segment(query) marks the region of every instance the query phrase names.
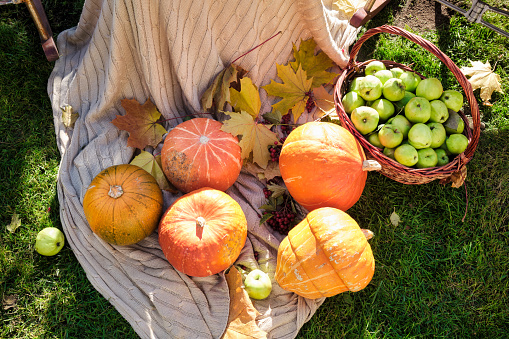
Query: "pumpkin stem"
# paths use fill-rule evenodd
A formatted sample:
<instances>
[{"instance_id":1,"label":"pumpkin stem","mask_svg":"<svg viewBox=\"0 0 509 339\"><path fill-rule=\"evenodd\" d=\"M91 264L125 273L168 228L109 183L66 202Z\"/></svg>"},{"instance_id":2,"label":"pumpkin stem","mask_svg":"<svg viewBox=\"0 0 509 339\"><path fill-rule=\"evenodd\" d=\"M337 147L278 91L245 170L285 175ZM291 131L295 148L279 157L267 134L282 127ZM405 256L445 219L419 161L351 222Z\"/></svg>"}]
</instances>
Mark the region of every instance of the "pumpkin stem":
<instances>
[{"instance_id":1,"label":"pumpkin stem","mask_svg":"<svg viewBox=\"0 0 509 339\"><path fill-rule=\"evenodd\" d=\"M375 160L364 160L362 164L362 170L365 171L377 171L382 169L381 164Z\"/></svg>"},{"instance_id":2,"label":"pumpkin stem","mask_svg":"<svg viewBox=\"0 0 509 339\"><path fill-rule=\"evenodd\" d=\"M199 141L201 144L205 144L209 142L210 138L206 137L208 136L202 135L201 135L199 139Z\"/></svg>"},{"instance_id":3,"label":"pumpkin stem","mask_svg":"<svg viewBox=\"0 0 509 339\"><path fill-rule=\"evenodd\" d=\"M196 225L203 228L205 226L205 222L206 222L204 218L200 216L200 218L199 216L196 220Z\"/></svg>"},{"instance_id":4,"label":"pumpkin stem","mask_svg":"<svg viewBox=\"0 0 509 339\"><path fill-rule=\"evenodd\" d=\"M361 230L366 238L368 240L369 240L375 236L375 234L371 231L367 229L361 229Z\"/></svg>"},{"instance_id":5,"label":"pumpkin stem","mask_svg":"<svg viewBox=\"0 0 509 339\"><path fill-rule=\"evenodd\" d=\"M122 187L119 185L110 185L110 189L108 193L109 196L115 199L118 198L124 194Z\"/></svg>"}]
</instances>

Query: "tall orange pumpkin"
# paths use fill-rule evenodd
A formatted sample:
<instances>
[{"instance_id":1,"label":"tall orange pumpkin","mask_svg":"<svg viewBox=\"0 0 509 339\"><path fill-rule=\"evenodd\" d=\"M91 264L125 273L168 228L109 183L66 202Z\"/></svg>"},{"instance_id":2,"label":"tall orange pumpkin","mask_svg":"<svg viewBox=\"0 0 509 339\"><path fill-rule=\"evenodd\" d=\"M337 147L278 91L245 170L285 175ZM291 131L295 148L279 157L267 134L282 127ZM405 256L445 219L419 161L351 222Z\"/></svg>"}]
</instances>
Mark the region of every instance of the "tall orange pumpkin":
<instances>
[{"instance_id":1,"label":"tall orange pumpkin","mask_svg":"<svg viewBox=\"0 0 509 339\"><path fill-rule=\"evenodd\" d=\"M314 210L307 215L305 219L292 229L281 243L278 249L277 265L275 279L282 288L307 298L314 299L322 297L329 297L347 291L359 291L368 285L374 274L375 263L371 248L367 240L373 234L369 231L360 229L356 221L346 213L338 209L326 207Z\"/></svg>"},{"instance_id":2,"label":"tall orange pumpkin","mask_svg":"<svg viewBox=\"0 0 509 339\"><path fill-rule=\"evenodd\" d=\"M110 166L98 174L91 182L84 196L83 205L85 216L93 232L108 243L119 245L130 245L140 241L152 233L157 227L163 206L163 198L161 190L153 176L143 169L137 166L128 164Z\"/></svg>"},{"instance_id":3,"label":"tall orange pumpkin","mask_svg":"<svg viewBox=\"0 0 509 339\"><path fill-rule=\"evenodd\" d=\"M165 139L161 153L161 158L163 171L168 180L180 191L187 193L200 188L209 187L224 191L230 187L236 180L242 168L241 150L236 137L226 132L221 131L222 123L211 119L203 118L195 118L179 124L169 132Z\"/></svg>"},{"instance_id":4,"label":"tall orange pumpkin","mask_svg":"<svg viewBox=\"0 0 509 339\"><path fill-rule=\"evenodd\" d=\"M160 221L159 228L159 243L166 258L174 268L190 276L203 277L212 275L220 272L232 265L239 255L245 243L247 235L247 220L239 204L226 193L212 188L203 188L184 195L175 201L164 214Z\"/></svg>"},{"instance_id":5,"label":"tall orange pumpkin","mask_svg":"<svg viewBox=\"0 0 509 339\"><path fill-rule=\"evenodd\" d=\"M298 127L289 134L283 145L279 160L279 165L282 177L288 190L294 199L309 211L322 207L333 207L346 211L358 201L364 189L367 177L367 172L363 164L366 159L364 152L360 144L350 132L337 124L325 122L309 122Z\"/></svg>"}]
</instances>

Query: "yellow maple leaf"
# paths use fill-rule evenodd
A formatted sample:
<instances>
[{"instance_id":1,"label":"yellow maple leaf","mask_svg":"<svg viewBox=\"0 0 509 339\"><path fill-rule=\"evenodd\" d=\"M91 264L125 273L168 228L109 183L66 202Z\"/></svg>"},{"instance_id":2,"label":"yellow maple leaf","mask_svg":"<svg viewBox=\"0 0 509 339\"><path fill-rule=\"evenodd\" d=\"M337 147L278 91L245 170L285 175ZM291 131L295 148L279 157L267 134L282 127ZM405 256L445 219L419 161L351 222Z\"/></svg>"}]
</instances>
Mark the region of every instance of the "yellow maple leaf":
<instances>
[{"instance_id":1,"label":"yellow maple leaf","mask_svg":"<svg viewBox=\"0 0 509 339\"><path fill-rule=\"evenodd\" d=\"M229 87L230 95L230 102L235 111L245 111L255 118L258 116L261 106L261 102L259 94L258 89L252 82L252 81L249 77L245 77L240 80L241 89L238 92L235 88Z\"/></svg>"},{"instance_id":2,"label":"yellow maple leaf","mask_svg":"<svg viewBox=\"0 0 509 339\"><path fill-rule=\"evenodd\" d=\"M356 13L358 9L363 8L367 1L365 0L337 0L333 3L337 8L338 10L342 12L349 18L350 18Z\"/></svg>"},{"instance_id":3,"label":"yellow maple leaf","mask_svg":"<svg viewBox=\"0 0 509 339\"><path fill-rule=\"evenodd\" d=\"M167 179L162 170L161 159L161 155L154 156L149 152L142 150L140 154L133 158L130 164L138 166L150 173L156 180L159 186L162 190L166 190L175 193L179 192L174 186L169 183Z\"/></svg>"},{"instance_id":4,"label":"yellow maple leaf","mask_svg":"<svg viewBox=\"0 0 509 339\"><path fill-rule=\"evenodd\" d=\"M221 130L229 133L235 136L241 136L239 144L242 152L241 155L243 159L248 159L252 151L253 157L253 162L257 163L259 166L265 169L270 159L270 153L268 149L269 146L278 143L278 139L276 134L269 129L273 126L271 125L266 125L257 123L250 114L244 111L239 112L223 112L231 118L224 121Z\"/></svg>"},{"instance_id":5,"label":"yellow maple leaf","mask_svg":"<svg viewBox=\"0 0 509 339\"><path fill-rule=\"evenodd\" d=\"M473 67L463 67L460 69L463 74L470 77L468 80L472 86L473 90L480 88L480 96L483 101L483 104L487 105L491 105L489 101L494 90L503 93L500 83L501 77L497 74L492 71L491 66L489 62L483 63L479 61L470 61L472 66Z\"/></svg>"},{"instance_id":6,"label":"yellow maple leaf","mask_svg":"<svg viewBox=\"0 0 509 339\"><path fill-rule=\"evenodd\" d=\"M282 100L272 105L273 109L280 111L284 115L291 109L295 122L305 110L309 92L312 86L312 78L308 79L306 71L303 70L301 64L295 72L291 65L282 65L276 64L278 77L283 81L283 83L279 83L271 79L271 83L262 87L269 95L282 97Z\"/></svg>"}]
</instances>

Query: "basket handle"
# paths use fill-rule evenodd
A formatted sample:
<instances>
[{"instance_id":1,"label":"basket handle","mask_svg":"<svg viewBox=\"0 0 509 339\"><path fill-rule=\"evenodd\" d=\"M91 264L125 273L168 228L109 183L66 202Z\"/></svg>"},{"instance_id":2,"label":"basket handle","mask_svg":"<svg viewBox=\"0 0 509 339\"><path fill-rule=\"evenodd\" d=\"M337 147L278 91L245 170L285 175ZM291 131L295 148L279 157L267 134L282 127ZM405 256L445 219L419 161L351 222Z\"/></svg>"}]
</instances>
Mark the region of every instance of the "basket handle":
<instances>
[{"instance_id":1,"label":"basket handle","mask_svg":"<svg viewBox=\"0 0 509 339\"><path fill-rule=\"evenodd\" d=\"M388 33L402 36L419 45L436 56L444 63L457 79L464 91L470 107L473 124L473 134L468 146L464 153L467 158L472 158L479 142L480 130L480 116L478 104L473 92L470 82L450 58L442 52L439 48L429 41L421 37L396 26L384 25L379 27L374 28L367 30L351 48L349 61L345 69L355 67L356 63L356 57L362 45L366 40L375 35L381 33Z\"/></svg>"}]
</instances>

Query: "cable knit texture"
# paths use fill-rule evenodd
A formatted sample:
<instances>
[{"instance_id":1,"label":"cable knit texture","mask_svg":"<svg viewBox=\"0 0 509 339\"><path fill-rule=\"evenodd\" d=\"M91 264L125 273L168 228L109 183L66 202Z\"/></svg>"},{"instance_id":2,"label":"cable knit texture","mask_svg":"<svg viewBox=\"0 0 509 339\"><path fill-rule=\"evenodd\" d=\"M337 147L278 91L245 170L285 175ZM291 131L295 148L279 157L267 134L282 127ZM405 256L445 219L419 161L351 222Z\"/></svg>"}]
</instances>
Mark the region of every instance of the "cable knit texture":
<instances>
[{"instance_id":1,"label":"cable knit texture","mask_svg":"<svg viewBox=\"0 0 509 339\"><path fill-rule=\"evenodd\" d=\"M229 306L228 287L223 273L204 278L194 278L178 272L167 262L159 246L156 232L136 245L122 247L107 244L92 233L84 215L82 204L84 194L92 179L106 167L130 162L135 150L126 146L127 133L116 128L111 122L116 116L126 114L119 101L124 98L135 99L142 103L150 98L168 121L165 126L168 131L186 116L201 112L200 96L220 71L237 57L280 31L280 35L235 62L248 71L253 82L260 87L276 78L276 63L285 64L291 59L292 44L311 37L340 66L346 65L348 47L353 43L358 32L333 5L333 1L317 0L296 1L290 0L171 0L86 0L78 25L61 33L57 41L60 54L48 83L48 93L52 103L57 144L62 157L58 178L58 192L61 220L68 242L91 283L127 320L141 338L220 338L227 325ZM248 221L249 235L238 262L252 268L258 267L274 275L278 245L283 238L265 225L260 225L257 210L264 202L263 183L244 169L236 183L227 191L242 207ZM253 303L260 313L257 323L272 338L294 338L303 324L311 318L323 300L309 300L283 290L275 282L270 298ZM66 128L62 123L60 106L71 105L80 116L73 128ZM261 89L262 111L268 112L275 98L269 98ZM178 197L165 192L165 208ZM254 251L259 252L259 261L254 260Z\"/></svg>"}]
</instances>

